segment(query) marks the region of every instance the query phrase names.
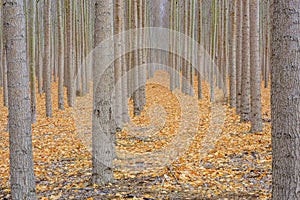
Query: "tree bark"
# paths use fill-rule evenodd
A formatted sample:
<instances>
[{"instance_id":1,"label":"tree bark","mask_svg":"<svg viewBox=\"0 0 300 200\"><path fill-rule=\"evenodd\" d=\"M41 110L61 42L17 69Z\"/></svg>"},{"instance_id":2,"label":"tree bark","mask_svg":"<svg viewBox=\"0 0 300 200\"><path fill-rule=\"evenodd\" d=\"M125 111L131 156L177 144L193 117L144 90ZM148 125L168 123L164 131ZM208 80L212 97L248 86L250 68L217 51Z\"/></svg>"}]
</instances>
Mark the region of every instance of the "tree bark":
<instances>
[{"instance_id":1,"label":"tree bark","mask_svg":"<svg viewBox=\"0 0 300 200\"><path fill-rule=\"evenodd\" d=\"M271 75L271 103L272 127L272 199L276 200L289 199L300 199L300 194L299 190L300 182L299 176L300 166L299 162L300 152L300 91L300 72L299 47L300 1L290 0L284 1L274 1L274 7L272 27L272 57L271 64L272 68Z\"/></svg>"},{"instance_id":2,"label":"tree bark","mask_svg":"<svg viewBox=\"0 0 300 200\"><path fill-rule=\"evenodd\" d=\"M237 8L236 12L237 12L236 18L237 16L236 22L237 20L236 30L237 34L236 59L236 112L237 114L241 114L241 93L242 91L241 86L242 78L241 80L242 75L241 70L242 72L242 24L243 20L242 11L242 7L243 5L242 0L237 0Z\"/></svg>"},{"instance_id":3,"label":"tree bark","mask_svg":"<svg viewBox=\"0 0 300 200\"><path fill-rule=\"evenodd\" d=\"M242 31L243 35L242 40L243 40L242 49L242 85L241 92L242 90L241 105L241 120L242 122L249 121L250 119L250 34L250 30L249 9L249 0L243 0L243 24Z\"/></svg>"},{"instance_id":4,"label":"tree bark","mask_svg":"<svg viewBox=\"0 0 300 200\"><path fill-rule=\"evenodd\" d=\"M35 35L36 35L35 31L36 21L35 22L36 16L35 18L36 10L36 3L34 0L30 0L29 3L30 10L29 21L29 35L30 33L29 40L29 55L30 75L30 79L31 99L31 120L33 124L36 123L36 79L35 60L36 62L35 55L36 55L35 50L36 45L35 44Z\"/></svg>"},{"instance_id":5,"label":"tree bark","mask_svg":"<svg viewBox=\"0 0 300 200\"><path fill-rule=\"evenodd\" d=\"M112 62L114 53L113 41L101 43L113 36L113 24L114 16L113 11L114 9L113 4L113 0L96 0L95 2L94 49L101 44L101 50L94 52L93 88L94 94L93 110L92 157L92 182L99 185L106 184L113 181L113 174L112 163L114 156L114 140L116 131L114 117L113 91L114 81L114 65L105 66L102 64Z\"/></svg>"},{"instance_id":6,"label":"tree bark","mask_svg":"<svg viewBox=\"0 0 300 200\"><path fill-rule=\"evenodd\" d=\"M262 119L261 92L261 72L260 68L259 49L259 0L251 0L250 3L250 52L251 60L250 58L251 74L251 132L261 132L262 130Z\"/></svg>"},{"instance_id":7,"label":"tree bark","mask_svg":"<svg viewBox=\"0 0 300 200\"><path fill-rule=\"evenodd\" d=\"M231 0L231 6L230 4L231 10L231 15L230 13L231 19L231 31L230 54L230 96L230 107L232 108L236 107L236 43L237 39L236 24L236 8L237 0Z\"/></svg>"},{"instance_id":8,"label":"tree bark","mask_svg":"<svg viewBox=\"0 0 300 200\"><path fill-rule=\"evenodd\" d=\"M51 53L50 55L51 37L51 33L50 29L51 25L50 19L51 13L51 4L50 0L45 0L45 5L44 22L45 30L44 34L45 38L44 45L44 63L43 61L44 67L44 78L47 79L43 82L45 82L45 93L46 114L47 117L52 117L52 101L51 82L51 77L52 73L50 63Z\"/></svg>"},{"instance_id":9,"label":"tree bark","mask_svg":"<svg viewBox=\"0 0 300 200\"><path fill-rule=\"evenodd\" d=\"M10 153L10 166L11 194L13 200L26 199L32 200L36 198L35 178L33 168L32 140L30 99L28 69L27 65L26 44L26 29L23 0L4 0L3 3L4 29L4 36L6 43L8 78L9 117Z\"/></svg>"},{"instance_id":10,"label":"tree bark","mask_svg":"<svg viewBox=\"0 0 300 200\"><path fill-rule=\"evenodd\" d=\"M61 1L62 0L57 0L57 16L58 22L57 20L58 43L58 52L59 50L58 57L58 107L60 110L64 110L64 38L61 26L62 27L63 26L62 13L61 8L62 10Z\"/></svg>"}]
</instances>

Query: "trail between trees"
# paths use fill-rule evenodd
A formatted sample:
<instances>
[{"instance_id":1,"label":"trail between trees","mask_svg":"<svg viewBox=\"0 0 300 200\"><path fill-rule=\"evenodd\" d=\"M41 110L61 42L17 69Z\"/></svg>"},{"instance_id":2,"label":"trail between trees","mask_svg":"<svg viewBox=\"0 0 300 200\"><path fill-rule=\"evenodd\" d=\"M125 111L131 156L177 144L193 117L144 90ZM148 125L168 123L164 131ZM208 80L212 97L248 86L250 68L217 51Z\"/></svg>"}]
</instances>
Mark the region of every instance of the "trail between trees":
<instances>
[{"instance_id":1,"label":"trail between trees","mask_svg":"<svg viewBox=\"0 0 300 200\"><path fill-rule=\"evenodd\" d=\"M165 167L170 165L176 160L183 156L190 147L195 138L198 133L199 113L198 98L182 94L180 90L176 89L172 94L177 100L180 108L180 120L166 124L166 120L168 114L173 115L160 104L149 105L145 115L150 119L150 125L144 126L133 121L125 126L124 131L127 132L127 139L151 143L155 143L155 140L160 140L160 133L163 129L167 129L169 124L178 123L178 127L173 135L170 133L171 138L167 144L160 148L147 152L133 152L127 149L117 148L117 158L115 164L115 169L126 172L139 172L150 170L161 170ZM226 108L221 102L212 104L209 116L209 127L208 132L203 138L199 152L202 158L206 157L207 153L213 149L221 135L226 117ZM76 105L74 111L74 116L77 129L77 134L91 152L91 136L92 128L91 124L92 102L92 93L86 97L76 99ZM151 85L162 88L167 90L169 83L169 75L163 71L158 71L155 76L147 81L147 85ZM158 96L162 95L158 93L153 94L147 91L147 96L153 95ZM161 98L160 102L168 100Z\"/></svg>"}]
</instances>

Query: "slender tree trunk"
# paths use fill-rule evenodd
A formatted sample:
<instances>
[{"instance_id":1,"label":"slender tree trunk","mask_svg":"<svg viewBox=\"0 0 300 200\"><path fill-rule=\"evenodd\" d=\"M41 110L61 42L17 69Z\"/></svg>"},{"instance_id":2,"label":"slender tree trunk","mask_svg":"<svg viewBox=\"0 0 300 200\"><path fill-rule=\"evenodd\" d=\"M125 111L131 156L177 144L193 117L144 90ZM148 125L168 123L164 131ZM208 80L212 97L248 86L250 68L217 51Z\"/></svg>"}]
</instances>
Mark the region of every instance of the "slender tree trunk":
<instances>
[{"instance_id":1,"label":"slender tree trunk","mask_svg":"<svg viewBox=\"0 0 300 200\"><path fill-rule=\"evenodd\" d=\"M216 32L217 26L217 9L216 0L213 0L212 4L211 13L212 16L211 21L211 55L212 59L210 67L210 102L214 102L215 98L214 92L215 88L215 77L214 79L215 73L215 66L217 70L217 66L215 64L216 59L215 58L216 40L217 34L217 30Z\"/></svg>"},{"instance_id":2,"label":"slender tree trunk","mask_svg":"<svg viewBox=\"0 0 300 200\"><path fill-rule=\"evenodd\" d=\"M251 0L250 3L250 43L251 41L250 48L250 53L251 57L250 61L251 71L251 132L261 132L262 130L262 119L261 92L261 72L260 68L259 49L259 0Z\"/></svg>"},{"instance_id":3,"label":"slender tree trunk","mask_svg":"<svg viewBox=\"0 0 300 200\"><path fill-rule=\"evenodd\" d=\"M74 105L75 92L74 87L74 71L73 58L74 52L73 48L75 48L73 41L73 31L72 33L73 27L72 19L73 7L73 1L71 0L67 0L66 3L66 28L67 46L68 44L67 50L68 48L67 55L67 81L68 81L67 85L67 89L68 105L71 107L75 106Z\"/></svg>"},{"instance_id":4,"label":"slender tree trunk","mask_svg":"<svg viewBox=\"0 0 300 200\"><path fill-rule=\"evenodd\" d=\"M122 20L124 17L124 4L122 0L116 0L115 3L115 14L114 18L115 26L115 32L116 36L114 42L114 49L116 58L114 62L114 64L115 70L114 68L115 76L115 97L116 95L115 104L115 117L117 129L121 130L122 128L122 105L123 107L122 100L122 64L123 58L122 60L123 42L124 42L122 37L123 25Z\"/></svg>"},{"instance_id":5,"label":"slender tree trunk","mask_svg":"<svg viewBox=\"0 0 300 200\"><path fill-rule=\"evenodd\" d=\"M204 53L206 52L202 52L202 49L204 49L203 38L204 34L203 27L203 18L202 20L203 15L202 0L198 0L198 40L200 47L200 49L195 49L198 51L196 55L198 56L200 53L200 57L197 59L199 59L197 63L198 65L198 71L197 75L198 81L198 99L202 99L203 96L202 91L202 70L204 67Z\"/></svg>"},{"instance_id":6,"label":"slender tree trunk","mask_svg":"<svg viewBox=\"0 0 300 200\"><path fill-rule=\"evenodd\" d=\"M249 121L250 119L250 30L249 9L249 0L243 0L243 37L242 58L242 89L241 110L241 121Z\"/></svg>"},{"instance_id":7,"label":"slender tree trunk","mask_svg":"<svg viewBox=\"0 0 300 200\"><path fill-rule=\"evenodd\" d=\"M195 56L194 41L196 41L195 31L196 23L196 0L192 0L190 3L191 10L190 19L190 35L191 39L188 45L189 45L189 59L191 63L188 64L189 68L190 78L189 85L190 83L189 94L190 96L194 96L195 95L194 88L194 79L195 71L194 67L197 67L192 64L195 63Z\"/></svg>"},{"instance_id":8,"label":"slender tree trunk","mask_svg":"<svg viewBox=\"0 0 300 200\"><path fill-rule=\"evenodd\" d=\"M223 44L224 40L223 35L223 0L217 0L218 9L217 10L217 21L218 19L217 25L217 29L216 31L218 32L217 46L218 48L216 49L217 53L217 68L215 68L219 70L216 70L217 79L216 83L218 88L222 89L223 87L223 82L222 78L224 71L224 64L226 63L223 63Z\"/></svg>"},{"instance_id":9,"label":"slender tree trunk","mask_svg":"<svg viewBox=\"0 0 300 200\"><path fill-rule=\"evenodd\" d=\"M231 15L230 13L231 19L231 31L230 54L230 107L232 108L236 107L236 43L237 39L236 26L236 8L237 0L231 0Z\"/></svg>"},{"instance_id":10,"label":"slender tree trunk","mask_svg":"<svg viewBox=\"0 0 300 200\"><path fill-rule=\"evenodd\" d=\"M138 75L139 85L139 97L140 111L142 111L143 110L145 105L146 105L146 73L145 52L142 48L144 45L144 33L143 29L144 25L144 6L145 0L139 0L138 3L138 28L139 28L138 33L138 39L139 37L138 45L139 51L138 49L139 57Z\"/></svg>"},{"instance_id":11,"label":"slender tree trunk","mask_svg":"<svg viewBox=\"0 0 300 200\"><path fill-rule=\"evenodd\" d=\"M264 78L264 87L266 88L268 87L269 77L269 72L270 54L270 0L266 0L266 8L265 13L266 11L265 31L265 60L264 71L265 69Z\"/></svg>"},{"instance_id":12,"label":"slender tree trunk","mask_svg":"<svg viewBox=\"0 0 300 200\"><path fill-rule=\"evenodd\" d=\"M236 112L237 114L241 114L241 95L242 91L241 87L242 77L242 33L243 15L242 8L243 5L242 0L237 0L237 8L236 12L237 12L236 18L237 16L236 23L237 21L236 30L237 34L236 59Z\"/></svg>"},{"instance_id":13,"label":"slender tree trunk","mask_svg":"<svg viewBox=\"0 0 300 200\"><path fill-rule=\"evenodd\" d=\"M31 121L32 123L36 123L36 81L35 60L36 62L35 55L36 55L35 50L36 45L35 44L35 34L36 36L35 29L35 22L36 16L35 18L36 8L36 1L34 0L30 0L29 3L30 11L30 15L28 16L29 24L29 50L29 61L30 75L30 79L31 99Z\"/></svg>"},{"instance_id":14,"label":"slender tree trunk","mask_svg":"<svg viewBox=\"0 0 300 200\"><path fill-rule=\"evenodd\" d=\"M133 74L133 78L132 76L133 82L133 94L134 112L134 116L139 116L141 113L140 107L139 88L139 75L138 71L139 60L137 47L138 43L138 33L137 29L138 19L138 12L137 14L138 6L138 0L133 0L132 5L133 16L132 17L132 26L131 28L135 29L132 33L132 42L134 51L132 52Z\"/></svg>"},{"instance_id":15,"label":"slender tree trunk","mask_svg":"<svg viewBox=\"0 0 300 200\"><path fill-rule=\"evenodd\" d=\"M44 53L43 44L43 34L42 27L43 23L42 12L41 6L40 6L42 2L40 2L37 7L37 13L38 19L36 20L40 23L37 24L38 36L38 51L39 55L37 65L37 69L36 67L37 72L38 90L38 94L42 95L44 88L43 71L43 57Z\"/></svg>"},{"instance_id":16,"label":"slender tree trunk","mask_svg":"<svg viewBox=\"0 0 300 200\"><path fill-rule=\"evenodd\" d=\"M186 38L188 37L188 7L189 1L184 1L183 4L183 23L183 31L184 35L182 41L182 46L184 58L182 60L182 87L181 89L182 93L187 94L188 94L189 89L188 84L189 84L188 79L188 65L187 67L188 61L187 62L188 54L188 47L187 42L188 42Z\"/></svg>"},{"instance_id":17,"label":"slender tree trunk","mask_svg":"<svg viewBox=\"0 0 300 200\"><path fill-rule=\"evenodd\" d=\"M51 24L50 20L51 8L51 4L50 0L45 0L45 6L44 21L45 31L44 36L45 34L44 51L44 63L43 61L44 67L44 74L45 74L44 78L46 79L45 82L45 92L46 96L45 100L46 106L46 116L48 117L52 117L52 100L51 81L52 72L51 70L50 63L51 53L50 55L51 37L51 29L50 31Z\"/></svg>"},{"instance_id":18,"label":"slender tree trunk","mask_svg":"<svg viewBox=\"0 0 300 200\"><path fill-rule=\"evenodd\" d=\"M227 103L228 99L228 67L229 63L228 54L229 49L228 48L228 42L229 38L228 37L228 19L229 15L228 6L228 1L230 0L224 0L223 5L224 9L223 32L223 36L224 34L223 43L223 67L224 65L223 74L223 78L222 76L223 81L223 85L224 97Z\"/></svg>"},{"instance_id":19,"label":"slender tree trunk","mask_svg":"<svg viewBox=\"0 0 300 200\"><path fill-rule=\"evenodd\" d=\"M25 20L23 0L4 0L3 3L4 29L4 37L6 42L6 46L8 71L8 88L9 108L9 112L10 152L10 170L11 192L12 198L13 200L26 199L32 200L36 199L36 195L35 180L33 168L32 138L31 123L30 95L29 88L29 81L27 64L26 45L26 24Z\"/></svg>"},{"instance_id":20,"label":"slender tree trunk","mask_svg":"<svg viewBox=\"0 0 300 200\"><path fill-rule=\"evenodd\" d=\"M300 199L299 187L300 183L299 175L300 167L299 163L300 151L300 77L299 42L298 40L300 32L299 26L300 24L300 1L289 0L283 1L274 1L274 7L272 27L272 58L271 63L272 69L271 76L271 97L272 131L272 199L276 200L289 199Z\"/></svg>"},{"instance_id":21,"label":"slender tree trunk","mask_svg":"<svg viewBox=\"0 0 300 200\"><path fill-rule=\"evenodd\" d=\"M58 86L58 107L60 110L64 110L64 41L63 31L61 27L63 26L62 19L62 11L61 0L57 0L57 16L58 22L57 20L58 43Z\"/></svg>"}]
</instances>

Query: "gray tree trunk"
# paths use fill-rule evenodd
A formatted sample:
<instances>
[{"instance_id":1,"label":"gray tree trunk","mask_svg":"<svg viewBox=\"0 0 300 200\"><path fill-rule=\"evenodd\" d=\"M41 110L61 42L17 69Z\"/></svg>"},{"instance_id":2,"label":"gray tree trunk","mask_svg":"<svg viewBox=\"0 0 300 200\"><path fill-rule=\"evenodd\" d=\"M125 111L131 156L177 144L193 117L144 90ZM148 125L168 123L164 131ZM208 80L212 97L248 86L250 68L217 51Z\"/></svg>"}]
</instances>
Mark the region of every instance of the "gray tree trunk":
<instances>
[{"instance_id":1,"label":"gray tree trunk","mask_svg":"<svg viewBox=\"0 0 300 200\"><path fill-rule=\"evenodd\" d=\"M262 131L262 119L261 92L261 72L260 68L259 47L259 0L251 0L250 3L250 52L251 80L251 132L258 132Z\"/></svg>"},{"instance_id":2,"label":"gray tree trunk","mask_svg":"<svg viewBox=\"0 0 300 200\"><path fill-rule=\"evenodd\" d=\"M29 56L30 74L30 78L31 98L31 119L32 123L36 123L36 79L35 60L36 62L35 55L36 55L35 50L36 45L35 44L35 37L36 33L35 31L36 23L35 19L37 18L35 17L36 11L36 1L34 0L30 0L29 3L30 10L29 19L29 27L28 25L29 30L29 34L30 36L26 39L29 39Z\"/></svg>"},{"instance_id":3,"label":"gray tree trunk","mask_svg":"<svg viewBox=\"0 0 300 200\"><path fill-rule=\"evenodd\" d=\"M4 29L4 37L6 42L6 46L8 71L8 87L9 109L9 115L10 149L10 170L11 190L12 200L27 199L32 200L36 198L35 178L33 168L32 139L31 122L31 107L29 87L29 82L26 49L26 32L23 0L4 0L3 3Z\"/></svg>"},{"instance_id":4,"label":"gray tree trunk","mask_svg":"<svg viewBox=\"0 0 300 200\"><path fill-rule=\"evenodd\" d=\"M107 63L113 61L114 50L113 46L114 46L112 41L111 44L105 43L107 45L102 45L101 52L97 51L94 55L93 88L94 94L93 110L92 157L92 182L95 184L105 184L113 181L113 172L114 144L115 131L114 110L113 98L114 72L114 67L112 63L110 66L103 66L103 63ZM94 48L101 44L100 43L113 36L114 5L112 0L95 0ZM99 53L101 53L101 59L99 59ZM103 75L100 71L104 71Z\"/></svg>"},{"instance_id":5,"label":"gray tree trunk","mask_svg":"<svg viewBox=\"0 0 300 200\"><path fill-rule=\"evenodd\" d=\"M249 121L250 119L250 30L249 9L249 0L243 0L243 26L242 31L243 35L242 56L242 89L241 108L241 121Z\"/></svg>"},{"instance_id":6,"label":"gray tree trunk","mask_svg":"<svg viewBox=\"0 0 300 200\"><path fill-rule=\"evenodd\" d=\"M229 65L228 52L229 51L228 44L229 43L228 40L229 40L228 33L229 9L229 0L225 0L223 3L224 8L224 12L223 29L224 38L223 43L223 63L224 67L223 72L223 83L224 97L226 100L227 102L228 98L228 69Z\"/></svg>"},{"instance_id":7,"label":"gray tree trunk","mask_svg":"<svg viewBox=\"0 0 300 200\"><path fill-rule=\"evenodd\" d=\"M139 0L138 3L138 25L139 31L138 29L139 49L138 51L139 57L138 78L139 80L139 97L140 111L142 111L143 110L145 105L146 105L146 65L144 65L145 63L145 53L144 49L139 48L142 47L143 47L144 39L144 32L142 29L144 26L144 11L143 7L144 7L145 0Z\"/></svg>"},{"instance_id":8,"label":"gray tree trunk","mask_svg":"<svg viewBox=\"0 0 300 200\"><path fill-rule=\"evenodd\" d=\"M236 107L236 43L237 39L236 26L236 8L237 0L233 0L229 3L231 3L230 8L231 12L230 17L231 15L231 36L230 41L231 39L230 46L230 89L230 107L232 108Z\"/></svg>"},{"instance_id":9,"label":"gray tree trunk","mask_svg":"<svg viewBox=\"0 0 300 200\"><path fill-rule=\"evenodd\" d=\"M122 129L122 105L123 107L122 100L122 74L123 56L122 58L123 44L124 42L122 36L123 27L124 11L124 2L121 0L116 0L115 3L115 15L114 19L115 25L115 30L114 34L118 35L115 37L114 44L114 49L116 57L114 62L115 82L115 113L115 117L117 129Z\"/></svg>"},{"instance_id":10,"label":"gray tree trunk","mask_svg":"<svg viewBox=\"0 0 300 200\"><path fill-rule=\"evenodd\" d=\"M189 93L189 89L188 84L189 84L188 79L188 60L187 62L188 54L188 47L187 42L188 42L186 38L188 37L188 21L189 23L188 14L189 11L188 8L189 1L184 1L183 6L183 28L184 37L182 40L182 47L183 51L184 59L182 59L182 78L181 83L182 81L181 88L182 93L187 94Z\"/></svg>"},{"instance_id":11,"label":"gray tree trunk","mask_svg":"<svg viewBox=\"0 0 300 200\"><path fill-rule=\"evenodd\" d=\"M271 76L271 97L272 131L272 199L276 200L289 199L300 199L299 187L300 183L299 175L300 167L299 163L300 151L300 78L299 41L300 29L299 30L300 20L300 1L289 0L283 1L274 1L274 7L272 27L272 58L271 63L272 69Z\"/></svg>"},{"instance_id":12,"label":"gray tree trunk","mask_svg":"<svg viewBox=\"0 0 300 200\"><path fill-rule=\"evenodd\" d=\"M197 57L200 53L200 57L196 58L198 59L197 65L198 64L197 80L198 84L198 99L202 99L203 96L202 91L202 70L204 67L204 53L202 53L202 49L197 49L196 47L197 55L196 53ZM198 0L198 40L200 47L200 48L204 48L204 44L203 39L204 35L203 20L203 15L202 0Z\"/></svg>"},{"instance_id":13,"label":"gray tree trunk","mask_svg":"<svg viewBox=\"0 0 300 200\"><path fill-rule=\"evenodd\" d=\"M66 3L66 28L67 48L67 67L66 65L67 71L67 81L68 81L67 85L67 89L68 105L71 107L75 106L74 105L75 92L74 87L74 75L73 54L74 56L73 48L75 48L73 41L73 31L72 33L73 25L72 21L73 5L73 1L69 0L67 0Z\"/></svg>"},{"instance_id":14,"label":"gray tree trunk","mask_svg":"<svg viewBox=\"0 0 300 200\"><path fill-rule=\"evenodd\" d=\"M37 74L38 90L38 94L40 94L40 96L43 92L43 66L43 52L44 54L42 43L43 45L43 33L42 29L43 19L41 15L42 11L41 7L40 9L41 2L37 7L37 21L41 22L37 24L37 31L38 31L37 35L38 35L37 41L38 51L37 49L38 55L37 66L36 71L37 69Z\"/></svg>"},{"instance_id":15,"label":"gray tree trunk","mask_svg":"<svg viewBox=\"0 0 300 200\"><path fill-rule=\"evenodd\" d=\"M45 85L45 88L44 88L46 96L45 98L46 102L46 116L48 117L52 117L52 100L51 83L51 79L52 73L50 63L51 53L50 55L51 37L51 27L50 17L51 15L51 1L49 0L45 0L45 4L44 23L45 29L44 33L45 37L44 46L44 63L43 61L44 67L44 77L46 80L44 81Z\"/></svg>"},{"instance_id":16,"label":"gray tree trunk","mask_svg":"<svg viewBox=\"0 0 300 200\"><path fill-rule=\"evenodd\" d=\"M62 110L64 110L64 38L61 26L62 27L63 27L62 12L61 0L57 0L57 16L58 22L57 20L58 43L58 86L58 108Z\"/></svg>"},{"instance_id":17,"label":"gray tree trunk","mask_svg":"<svg viewBox=\"0 0 300 200\"><path fill-rule=\"evenodd\" d=\"M236 28L237 39L236 54L236 112L237 114L241 114L241 90L242 64L242 26L243 18L242 13L243 15L242 8L242 0L237 0L237 2L236 7L237 5L236 15L237 19L236 20L237 23Z\"/></svg>"},{"instance_id":18,"label":"gray tree trunk","mask_svg":"<svg viewBox=\"0 0 300 200\"><path fill-rule=\"evenodd\" d=\"M141 111L140 107L141 109L139 94L139 88L138 90L139 84L139 69L138 71L139 60L138 51L136 50L133 52L132 53L132 57L133 63L132 61L133 71L132 77L133 81L133 96L134 112L134 116L139 116ZM138 8L138 0L133 0L132 5L133 16L132 17L132 29L134 29L136 30L132 32L132 41L133 49L138 49L137 48L138 42L138 30L137 32L138 24L138 12L137 14Z\"/></svg>"}]
</instances>

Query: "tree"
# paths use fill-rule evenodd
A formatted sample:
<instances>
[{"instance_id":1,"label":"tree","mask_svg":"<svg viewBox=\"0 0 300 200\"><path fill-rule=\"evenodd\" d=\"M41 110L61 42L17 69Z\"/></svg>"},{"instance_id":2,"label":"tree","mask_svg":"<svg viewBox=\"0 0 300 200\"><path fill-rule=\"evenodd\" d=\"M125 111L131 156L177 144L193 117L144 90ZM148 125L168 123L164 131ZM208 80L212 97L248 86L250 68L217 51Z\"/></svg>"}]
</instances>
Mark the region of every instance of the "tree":
<instances>
[{"instance_id":1,"label":"tree","mask_svg":"<svg viewBox=\"0 0 300 200\"><path fill-rule=\"evenodd\" d=\"M300 199L299 186L300 182L299 175L300 167L299 163L300 149L300 100L300 67L299 52L300 18L299 14L300 10L300 1L288 0L284 1L274 1L273 14L271 46L272 55L271 60L271 103L272 125L272 193L273 199Z\"/></svg>"},{"instance_id":2,"label":"tree","mask_svg":"<svg viewBox=\"0 0 300 200\"><path fill-rule=\"evenodd\" d=\"M243 0L243 24L242 31L243 35L242 40L242 80L241 95L242 93L241 102L241 121L249 121L250 119L250 34L250 30L249 9L249 0Z\"/></svg>"},{"instance_id":3,"label":"tree","mask_svg":"<svg viewBox=\"0 0 300 200\"><path fill-rule=\"evenodd\" d=\"M94 54L93 86L94 96L93 111L92 144L92 182L95 184L105 184L111 182L113 179L112 163L114 156L114 151L113 146L115 133L116 131L114 123L114 105L112 101L112 94L114 82L114 65L107 66L103 66L103 63L107 63L112 60L114 53L113 43L111 44L107 43L102 44L101 52L96 51ZM113 13L114 7L113 0L97 0L95 1L94 48L96 48L102 42L113 36L113 23L114 17ZM97 59L100 57L95 53L101 53L101 59ZM104 71L104 74L99 74L99 71Z\"/></svg>"},{"instance_id":4,"label":"tree","mask_svg":"<svg viewBox=\"0 0 300 200\"><path fill-rule=\"evenodd\" d=\"M62 19L61 4L61 0L57 0L57 16L58 22L57 20L58 43L58 52L59 50L58 57L58 77L59 75L58 84L58 108L62 110L64 110L64 56L64 44L62 28Z\"/></svg>"},{"instance_id":5,"label":"tree","mask_svg":"<svg viewBox=\"0 0 300 200\"><path fill-rule=\"evenodd\" d=\"M52 72L51 74L50 57L50 52L51 40L50 36L51 31L50 30L51 24L50 20L51 4L50 0L45 0L45 4L44 23L45 29L44 36L45 34L44 49L44 63L43 61L44 67L44 74L45 82L44 80L45 86L45 92L46 96L45 100L46 106L46 116L48 117L52 117L52 102L51 83L51 78Z\"/></svg>"},{"instance_id":6,"label":"tree","mask_svg":"<svg viewBox=\"0 0 300 200\"><path fill-rule=\"evenodd\" d=\"M138 79L139 85L138 83L139 89L139 97L140 111L142 111L143 110L146 103L146 93L145 95L146 89L146 80L145 51L142 47L144 46L144 32L142 28L144 27L144 20L145 22L144 15L144 9L145 0L139 0L138 3L138 32L137 30L138 36L138 64L139 62L138 71Z\"/></svg>"},{"instance_id":7,"label":"tree","mask_svg":"<svg viewBox=\"0 0 300 200\"><path fill-rule=\"evenodd\" d=\"M35 29L35 22L36 16L35 18L36 10L36 3L34 0L30 0L29 3L29 8L30 10L28 18L29 30L29 34L27 37L28 40L29 38L29 55L30 75L30 79L31 99L31 107L32 123L35 123L36 121L36 78L35 73L36 75L35 64L35 60L36 62L35 55L35 34L36 36Z\"/></svg>"},{"instance_id":8,"label":"tree","mask_svg":"<svg viewBox=\"0 0 300 200\"><path fill-rule=\"evenodd\" d=\"M204 46L203 37L204 37L203 24L203 18L202 20L203 15L202 0L198 0L198 43L199 43L201 48L205 47ZM202 54L200 54L200 58L196 58L199 59L201 59L197 62L198 66L197 65L198 69L197 78L198 84L198 99L202 99L203 96L202 91L202 70L204 67L204 55ZM198 53L202 53L201 51L203 50L199 49L196 48L197 54L195 55L198 55Z\"/></svg>"},{"instance_id":9,"label":"tree","mask_svg":"<svg viewBox=\"0 0 300 200\"><path fill-rule=\"evenodd\" d=\"M8 78L9 117L10 151L10 165L11 189L12 199L36 199L36 194L35 181L33 167L32 141L31 120L31 107L29 87L29 81L26 50L26 29L23 0L3 0L4 36L6 43Z\"/></svg>"},{"instance_id":10,"label":"tree","mask_svg":"<svg viewBox=\"0 0 300 200\"><path fill-rule=\"evenodd\" d=\"M114 18L115 24L115 34L117 35L115 39L114 40L114 49L116 57L114 62L115 82L115 93L116 97L115 102L115 117L117 128L122 129L122 112L123 110L122 105L123 107L122 100L122 69L123 59L122 55L123 47L123 43L124 43L122 35L123 35L122 31L123 31L124 22L122 21L124 17L124 1L115 0L115 14Z\"/></svg>"},{"instance_id":11,"label":"tree","mask_svg":"<svg viewBox=\"0 0 300 200\"><path fill-rule=\"evenodd\" d=\"M231 41L229 47L230 45L230 107L232 108L236 107L236 43L237 39L236 24L236 8L237 0L233 0L230 2L231 22L231 35L230 39Z\"/></svg>"},{"instance_id":12,"label":"tree","mask_svg":"<svg viewBox=\"0 0 300 200\"><path fill-rule=\"evenodd\" d=\"M242 12L242 0L237 0L236 7L236 36L237 34L236 41L236 113L239 114L241 113L241 81L242 72L241 74L242 68L242 21L243 23L242 17L243 19Z\"/></svg>"},{"instance_id":13,"label":"tree","mask_svg":"<svg viewBox=\"0 0 300 200\"><path fill-rule=\"evenodd\" d=\"M259 0L251 0L250 3L250 55L251 77L250 75L251 81L250 79L251 85L251 132L258 132L262 131L262 127L261 94L261 72L260 68L259 47Z\"/></svg>"},{"instance_id":14,"label":"tree","mask_svg":"<svg viewBox=\"0 0 300 200\"><path fill-rule=\"evenodd\" d=\"M66 65L67 88L68 105L71 107L75 106L74 105L74 96L75 98L74 89L74 79L73 81L74 75L73 55L73 50L75 47L73 41L73 31L72 33L73 27L72 19L73 7L73 1L69 0L68 0L64 3L66 3L66 37L67 43L66 41L67 48L66 46L67 60Z\"/></svg>"}]
</instances>

